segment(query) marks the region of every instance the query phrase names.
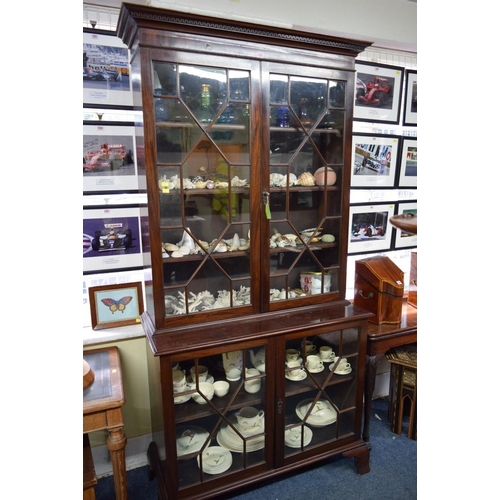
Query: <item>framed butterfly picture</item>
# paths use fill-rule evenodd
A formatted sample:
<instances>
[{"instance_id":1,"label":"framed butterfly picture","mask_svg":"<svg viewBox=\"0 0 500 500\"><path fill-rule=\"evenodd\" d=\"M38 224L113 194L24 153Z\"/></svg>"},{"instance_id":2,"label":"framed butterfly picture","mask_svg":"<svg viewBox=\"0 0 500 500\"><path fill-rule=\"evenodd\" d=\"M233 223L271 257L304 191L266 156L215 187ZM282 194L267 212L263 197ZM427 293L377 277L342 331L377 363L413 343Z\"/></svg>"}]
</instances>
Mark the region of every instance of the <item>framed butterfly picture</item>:
<instances>
[{"instance_id":1,"label":"framed butterfly picture","mask_svg":"<svg viewBox=\"0 0 500 500\"><path fill-rule=\"evenodd\" d=\"M140 323L140 315L144 312L142 282L134 282L112 285L104 285L89 288L89 294L92 328L96 330L131 325Z\"/></svg>"}]
</instances>

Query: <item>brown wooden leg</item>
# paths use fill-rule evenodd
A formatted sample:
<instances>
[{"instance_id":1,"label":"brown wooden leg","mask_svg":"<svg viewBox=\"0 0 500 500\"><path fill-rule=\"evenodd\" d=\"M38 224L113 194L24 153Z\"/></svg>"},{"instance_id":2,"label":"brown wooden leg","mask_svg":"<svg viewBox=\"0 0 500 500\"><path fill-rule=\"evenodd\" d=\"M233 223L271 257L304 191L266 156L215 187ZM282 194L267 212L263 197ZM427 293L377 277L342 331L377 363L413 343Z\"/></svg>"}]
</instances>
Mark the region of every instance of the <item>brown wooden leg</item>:
<instances>
[{"instance_id":1,"label":"brown wooden leg","mask_svg":"<svg viewBox=\"0 0 500 500\"><path fill-rule=\"evenodd\" d=\"M370 444L365 444L365 445L350 451L343 453L343 457L350 457L354 458L358 474L362 475L370 472L370 466L369 462L370 458Z\"/></svg>"},{"instance_id":2,"label":"brown wooden leg","mask_svg":"<svg viewBox=\"0 0 500 500\"><path fill-rule=\"evenodd\" d=\"M127 439L121 428L111 430L107 439L107 447L110 452L112 462L114 482L116 500L127 500L127 482L126 473L125 450Z\"/></svg>"},{"instance_id":3,"label":"brown wooden leg","mask_svg":"<svg viewBox=\"0 0 500 500\"><path fill-rule=\"evenodd\" d=\"M365 376L364 410L363 440L368 443L370 434L370 423L372 402L375 384L377 366L382 358L380 354L379 356L367 356L367 364Z\"/></svg>"}]
</instances>

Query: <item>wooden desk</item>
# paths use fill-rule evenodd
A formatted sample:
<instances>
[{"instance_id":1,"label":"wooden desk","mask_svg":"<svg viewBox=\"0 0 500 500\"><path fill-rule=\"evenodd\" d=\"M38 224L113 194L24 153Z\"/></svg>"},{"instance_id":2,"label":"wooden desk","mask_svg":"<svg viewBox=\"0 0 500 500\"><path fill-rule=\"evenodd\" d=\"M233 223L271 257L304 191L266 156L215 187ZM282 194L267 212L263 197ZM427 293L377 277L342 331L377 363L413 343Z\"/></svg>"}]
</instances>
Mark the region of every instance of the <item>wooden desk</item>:
<instances>
[{"instance_id":1,"label":"wooden desk","mask_svg":"<svg viewBox=\"0 0 500 500\"><path fill-rule=\"evenodd\" d=\"M377 367L387 351L391 348L417 342L417 309L410 305L405 300L403 304L401 322L398 324L377 324L369 323L367 338L367 366L365 384L365 398L363 440L369 442L370 426L370 417Z\"/></svg>"},{"instance_id":2,"label":"wooden desk","mask_svg":"<svg viewBox=\"0 0 500 500\"><path fill-rule=\"evenodd\" d=\"M109 434L106 444L111 456L116 500L127 500L127 487L125 457L125 448L127 439L123 431L124 423L121 409L125 401L121 373L119 353L117 347L112 347L83 351L83 357L89 364L95 375L95 380L89 387L83 390L83 434L100 430L107 430Z\"/></svg>"}]
</instances>

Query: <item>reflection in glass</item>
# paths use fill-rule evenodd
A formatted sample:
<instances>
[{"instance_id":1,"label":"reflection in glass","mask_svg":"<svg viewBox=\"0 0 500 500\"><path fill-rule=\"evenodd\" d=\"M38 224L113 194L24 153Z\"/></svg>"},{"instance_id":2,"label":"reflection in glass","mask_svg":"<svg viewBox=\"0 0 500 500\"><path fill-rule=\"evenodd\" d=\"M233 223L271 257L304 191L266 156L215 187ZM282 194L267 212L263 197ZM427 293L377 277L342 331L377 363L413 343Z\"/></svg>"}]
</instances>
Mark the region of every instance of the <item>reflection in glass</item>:
<instances>
[{"instance_id":1,"label":"reflection in glass","mask_svg":"<svg viewBox=\"0 0 500 500\"><path fill-rule=\"evenodd\" d=\"M155 95L164 95L173 96L177 95L177 73L175 64L155 62L153 64L153 86Z\"/></svg>"}]
</instances>

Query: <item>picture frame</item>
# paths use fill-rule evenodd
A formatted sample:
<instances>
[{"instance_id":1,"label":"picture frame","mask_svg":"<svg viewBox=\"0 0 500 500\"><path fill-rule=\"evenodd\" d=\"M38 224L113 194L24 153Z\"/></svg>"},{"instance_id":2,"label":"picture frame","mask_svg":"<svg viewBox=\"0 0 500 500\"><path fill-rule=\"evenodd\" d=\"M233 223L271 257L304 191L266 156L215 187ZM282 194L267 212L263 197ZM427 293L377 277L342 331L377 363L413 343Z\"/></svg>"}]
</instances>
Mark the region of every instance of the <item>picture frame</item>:
<instances>
[{"instance_id":1,"label":"picture frame","mask_svg":"<svg viewBox=\"0 0 500 500\"><path fill-rule=\"evenodd\" d=\"M135 151L136 151L136 137L133 123L116 124L101 122L97 124L84 123L83 128L83 193L111 192L120 191L120 192L138 190L138 175Z\"/></svg>"},{"instance_id":2,"label":"picture frame","mask_svg":"<svg viewBox=\"0 0 500 500\"><path fill-rule=\"evenodd\" d=\"M140 207L117 208L109 207L83 209L83 273L92 272L143 268L143 259L140 226Z\"/></svg>"},{"instance_id":3,"label":"picture frame","mask_svg":"<svg viewBox=\"0 0 500 500\"><path fill-rule=\"evenodd\" d=\"M401 106L403 75L404 77L404 67L386 65L368 62L363 62L355 61L356 77L356 86L355 90L353 119L359 121L395 124L399 124Z\"/></svg>"},{"instance_id":4,"label":"picture frame","mask_svg":"<svg viewBox=\"0 0 500 500\"><path fill-rule=\"evenodd\" d=\"M143 295L141 282L128 283L90 287L89 290L89 296L91 316L91 323L93 330L95 330L139 324L140 322L140 316L144 311Z\"/></svg>"},{"instance_id":5,"label":"picture frame","mask_svg":"<svg viewBox=\"0 0 500 500\"><path fill-rule=\"evenodd\" d=\"M130 77L129 52L128 48L118 36L97 30L83 28L83 103L104 106L133 106L133 96Z\"/></svg>"},{"instance_id":6,"label":"picture frame","mask_svg":"<svg viewBox=\"0 0 500 500\"><path fill-rule=\"evenodd\" d=\"M417 70L410 70L406 69L406 82L404 103L403 122L403 126L417 126Z\"/></svg>"},{"instance_id":7,"label":"picture frame","mask_svg":"<svg viewBox=\"0 0 500 500\"><path fill-rule=\"evenodd\" d=\"M395 249L408 248L417 247L417 235L405 231L398 228L394 227L395 231L394 244ZM396 209L397 211L397 215L412 214L416 216L417 214L417 202L398 202Z\"/></svg>"},{"instance_id":8,"label":"picture frame","mask_svg":"<svg viewBox=\"0 0 500 500\"><path fill-rule=\"evenodd\" d=\"M400 136L392 135L385 135L362 133L354 133L352 140L351 188L361 187L368 188L380 187L381 188L394 187L395 183L399 154Z\"/></svg>"},{"instance_id":9,"label":"picture frame","mask_svg":"<svg viewBox=\"0 0 500 500\"><path fill-rule=\"evenodd\" d=\"M348 254L366 253L390 250L392 241L392 233L393 227L389 220L394 214L395 208L395 204L365 204L363 205L353 205L350 207L349 228Z\"/></svg>"},{"instance_id":10,"label":"picture frame","mask_svg":"<svg viewBox=\"0 0 500 500\"><path fill-rule=\"evenodd\" d=\"M399 163L398 184L399 187L417 187L417 138L410 138L404 137L402 141L400 157Z\"/></svg>"}]
</instances>

